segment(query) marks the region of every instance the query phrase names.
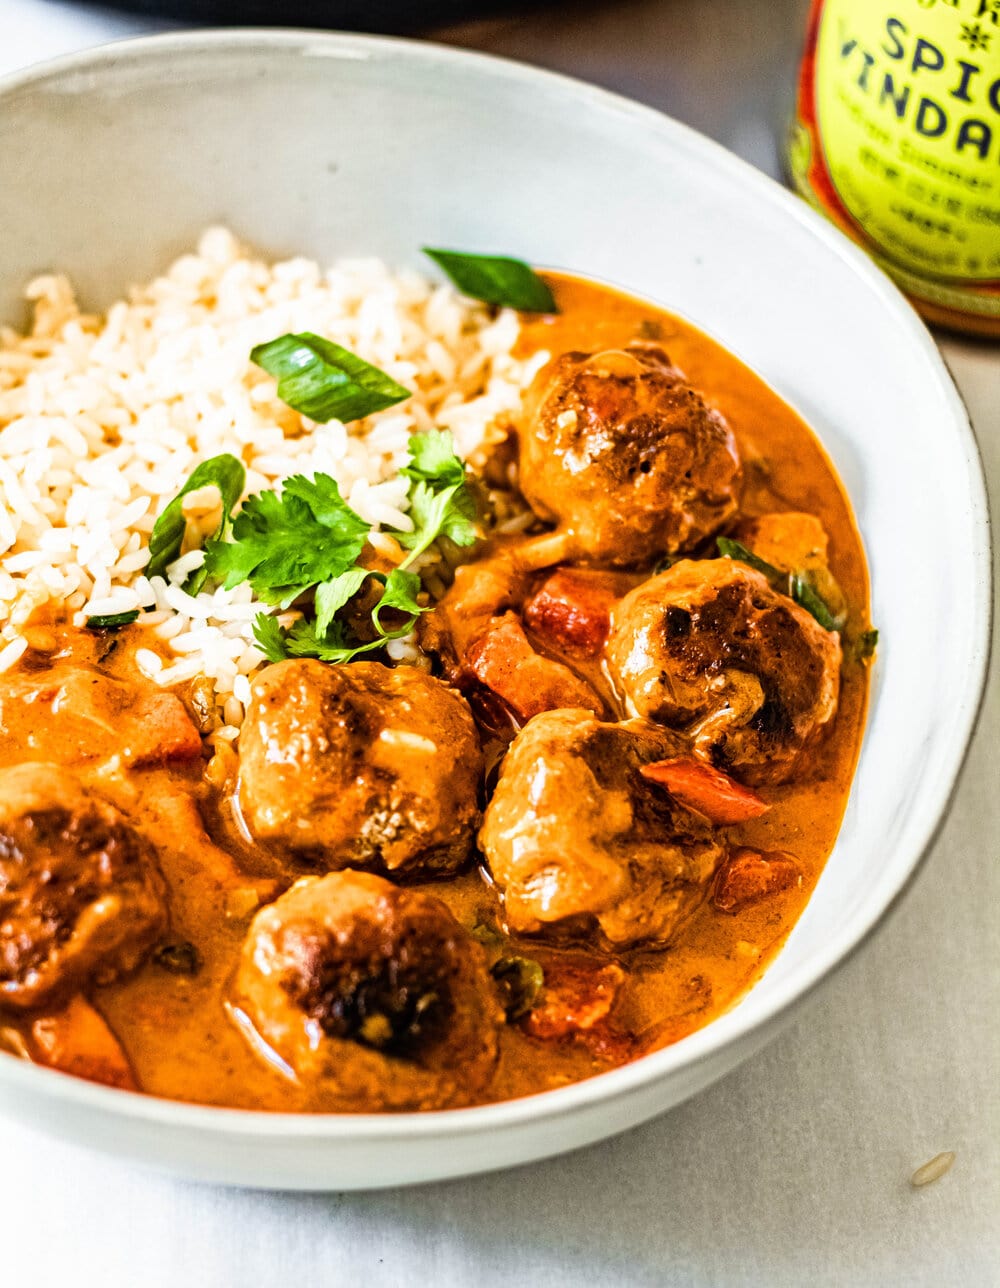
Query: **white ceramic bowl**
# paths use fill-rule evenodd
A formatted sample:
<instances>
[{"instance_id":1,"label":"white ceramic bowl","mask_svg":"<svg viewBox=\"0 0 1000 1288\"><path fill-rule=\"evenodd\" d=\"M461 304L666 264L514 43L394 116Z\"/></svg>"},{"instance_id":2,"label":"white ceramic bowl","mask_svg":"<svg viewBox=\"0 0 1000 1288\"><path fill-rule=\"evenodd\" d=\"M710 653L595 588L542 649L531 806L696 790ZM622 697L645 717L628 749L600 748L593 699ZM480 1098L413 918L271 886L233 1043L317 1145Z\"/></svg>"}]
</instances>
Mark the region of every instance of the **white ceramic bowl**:
<instances>
[{"instance_id":1,"label":"white ceramic bowl","mask_svg":"<svg viewBox=\"0 0 1000 1288\"><path fill-rule=\"evenodd\" d=\"M806 912L766 977L734 1010L676 1045L587 1082L516 1102L420 1116L278 1116L195 1107L112 1091L0 1057L0 1108L54 1133L191 1177L280 1188L360 1188L447 1177L531 1160L597 1140L655 1115L705 1087L769 1041L801 1002L871 933L912 877L946 810L974 723L987 664L990 562L985 489L968 420L931 338L892 285L851 244L794 198L726 152L661 115L585 85L504 62L424 44L274 31L167 36L105 48L8 79L0 88L0 317L20 317L19 291L31 274L53 267L71 272L89 304L100 306L189 246L203 226L221 220L268 253L331 257L369 253L416 266L421 243L505 252L609 280L691 317L759 371L817 429L850 493L868 549L873 582L873 619L882 632L866 741L842 834Z\"/></svg>"}]
</instances>

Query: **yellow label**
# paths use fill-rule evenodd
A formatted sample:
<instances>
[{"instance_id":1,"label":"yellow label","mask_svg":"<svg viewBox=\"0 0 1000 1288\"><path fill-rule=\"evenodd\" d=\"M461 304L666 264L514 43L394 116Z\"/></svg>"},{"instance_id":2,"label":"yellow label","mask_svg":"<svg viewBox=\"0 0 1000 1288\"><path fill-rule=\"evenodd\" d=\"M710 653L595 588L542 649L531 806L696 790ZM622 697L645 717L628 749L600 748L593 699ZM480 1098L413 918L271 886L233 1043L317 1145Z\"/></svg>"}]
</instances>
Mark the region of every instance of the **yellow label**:
<instances>
[{"instance_id":1,"label":"yellow label","mask_svg":"<svg viewBox=\"0 0 1000 1288\"><path fill-rule=\"evenodd\" d=\"M829 178L845 210L904 282L911 275L941 286L935 294L947 300L949 283L996 283L1000 276L1000 0L827 0L822 9L814 62L816 130Z\"/></svg>"}]
</instances>

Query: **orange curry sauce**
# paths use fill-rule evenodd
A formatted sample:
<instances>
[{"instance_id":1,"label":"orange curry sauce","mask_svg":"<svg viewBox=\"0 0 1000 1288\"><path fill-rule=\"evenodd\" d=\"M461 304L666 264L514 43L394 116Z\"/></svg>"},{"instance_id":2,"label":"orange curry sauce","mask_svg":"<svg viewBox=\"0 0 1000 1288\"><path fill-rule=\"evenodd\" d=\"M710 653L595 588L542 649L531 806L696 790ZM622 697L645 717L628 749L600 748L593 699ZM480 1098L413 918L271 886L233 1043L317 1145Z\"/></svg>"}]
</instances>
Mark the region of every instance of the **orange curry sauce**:
<instances>
[{"instance_id":1,"label":"orange curry sauce","mask_svg":"<svg viewBox=\"0 0 1000 1288\"><path fill-rule=\"evenodd\" d=\"M314 1089L295 1082L250 1045L231 1018L225 1000L252 913L304 873L250 842L232 808L233 764L206 758L183 767L135 769L117 780L106 764L122 747L112 720L105 731L91 729L79 777L110 795L155 842L169 890L170 940L193 943L202 962L195 974L172 973L150 958L131 975L91 990L90 999L124 1048L139 1090L153 1095L208 1104L277 1111L322 1109ZM499 1100L534 1093L592 1076L699 1029L738 1001L773 959L805 905L837 838L863 733L868 669L845 647L838 714L824 739L804 753L789 784L759 789L772 808L765 816L726 831L728 844L791 852L802 870L802 883L730 914L705 899L666 949L633 949L612 955L625 972L611 1029L583 1038L540 1040L515 1022L504 1026L498 1071L482 1100ZM524 320L520 352L609 349L653 339L732 425L744 464L743 516L783 510L804 510L820 518L830 538L830 566L850 607L845 642L868 626L868 583L863 551L845 495L828 459L802 420L736 358L681 319L601 285L551 273L560 314ZM92 664L109 674L149 688L133 661L137 647L164 647L138 624L112 634L75 631L52 620L32 628L57 637L61 652L54 666ZM428 882L422 887L442 899L466 928L503 923L499 899L475 865L456 878ZM0 705L0 766L48 758L45 745L57 732L40 727L33 706L11 702ZM32 1016L0 1013L0 1044L15 1052L32 1025ZM512 939L504 948L532 957L539 947L528 938ZM189 705L198 694L180 691ZM23 672L24 661L5 680Z\"/></svg>"}]
</instances>

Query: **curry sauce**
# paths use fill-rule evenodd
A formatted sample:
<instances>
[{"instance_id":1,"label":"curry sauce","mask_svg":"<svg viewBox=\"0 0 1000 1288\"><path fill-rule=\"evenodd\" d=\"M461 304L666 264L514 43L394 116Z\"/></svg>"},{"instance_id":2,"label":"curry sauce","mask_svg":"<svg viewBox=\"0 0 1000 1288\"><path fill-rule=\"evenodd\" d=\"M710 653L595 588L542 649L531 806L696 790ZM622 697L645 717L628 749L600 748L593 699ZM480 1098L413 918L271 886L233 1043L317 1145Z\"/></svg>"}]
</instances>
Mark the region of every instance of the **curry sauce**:
<instances>
[{"instance_id":1,"label":"curry sauce","mask_svg":"<svg viewBox=\"0 0 1000 1288\"><path fill-rule=\"evenodd\" d=\"M550 273L559 315L524 318L521 353L623 350L634 344L658 346L732 429L742 466L739 508L722 529L776 512L803 512L818 518L829 540L829 573L847 608L839 629L844 644L835 717L802 750L786 780L756 785L767 812L718 830L720 846L792 856L798 877L784 887L725 911L709 881L666 943L613 941L580 925L564 935L510 928L497 881L480 851L455 875L414 874L403 883L444 902L493 966L499 959L538 962L550 989L559 981L586 995L575 1025L542 1020L508 1005L494 1076L470 1099L483 1102L528 1095L594 1075L686 1036L732 1006L763 973L800 915L834 845L846 804L864 727L868 668L852 646L868 627L868 581L863 551L845 494L825 454L802 419L739 360L682 319L596 283ZM316 862L261 839L241 808L236 755L228 748L159 762L142 756L143 720L133 695L155 688L135 664L136 649L164 647L140 624L102 633L73 629L51 609L38 615L28 630L29 649L15 668L0 679L0 768L34 760L71 761L80 779L115 804L154 845L168 892L169 925L134 971L85 990L124 1052L135 1088L149 1094L199 1103L276 1111L337 1109L320 1086L294 1074L260 1037L232 999L238 963L253 917L299 878L317 872ZM508 712L508 728L474 682L462 688L462 659L437 649L432 627L423 638L435 670L467 692L487 756L486 794L494 789L507 744L525 722ZM120 684L79 727L52 697L80 667ZM600 717L610 724L630 716L602 657L574 658L570 669L597 697ZM4 1011L0 1002L0 1044L32 1056L37 1012ZM545 536L537 523L520 535L497 536L477 552L463 577L475 576L475 566ZM642 585L653 570L647 567L609 571L616 595ZM188 711L197 716L197 685L177 690ZM710 558L716 551L697 543L692 557Z\"/></svg>"}]
</instances>

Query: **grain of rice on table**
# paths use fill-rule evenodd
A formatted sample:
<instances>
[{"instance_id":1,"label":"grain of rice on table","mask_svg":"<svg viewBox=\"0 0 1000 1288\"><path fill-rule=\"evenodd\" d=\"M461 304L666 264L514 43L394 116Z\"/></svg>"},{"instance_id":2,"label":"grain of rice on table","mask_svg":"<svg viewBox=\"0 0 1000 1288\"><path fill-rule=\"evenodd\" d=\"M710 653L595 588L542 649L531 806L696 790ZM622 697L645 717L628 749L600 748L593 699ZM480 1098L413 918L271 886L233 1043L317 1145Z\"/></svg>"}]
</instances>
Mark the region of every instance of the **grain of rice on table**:
<instances>
[{"instance_id":1,"label":"grain of rice on table","mask_svg":"<svg viewBox=\"0 0 1000 1288\"><path fill-rule=\"evenodd\" d=\"M270 264L252 256L226 229L212 228L158 279L134 288L102 317L80 313L70 281L59 275L37 277L25 290L34 318L27 334L0 328L0 669L13 665L23 648L19 632L36 606L55 600L82 626L87 617L142 609L159 645L141 650L137 660L148 675L166 688L204 674L210 680L229 738L243 717L251 677L264 660L253 640L252 622L261 608L247 585L187 595L181 585L202 559L199 551L181 555L164 578L145 578L149 536L156 518L200 461L226 451L244 460L248 494L277 487L291 474L332 474L350 506L371 524L374 544L385 547L381 527L409 528L406 480L398 477L410 433L440 426L452 430L459 455L472 463L507 432L524 390L547 355L523 361L513 356L520 323L510 309L496 313L412 272L395 272L377 259L341 259L326 270L303 257ZM279 401L274 380L248 359L254 345L297 331L314 331L361 355L414 393L408 401L358 422L314 424ZM412 641L392 645L397 660L413 656ZM431 581L439 551L425 556Z\"/></svg>"}]
</instances>

